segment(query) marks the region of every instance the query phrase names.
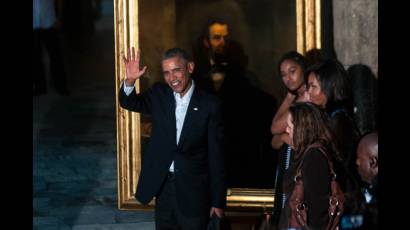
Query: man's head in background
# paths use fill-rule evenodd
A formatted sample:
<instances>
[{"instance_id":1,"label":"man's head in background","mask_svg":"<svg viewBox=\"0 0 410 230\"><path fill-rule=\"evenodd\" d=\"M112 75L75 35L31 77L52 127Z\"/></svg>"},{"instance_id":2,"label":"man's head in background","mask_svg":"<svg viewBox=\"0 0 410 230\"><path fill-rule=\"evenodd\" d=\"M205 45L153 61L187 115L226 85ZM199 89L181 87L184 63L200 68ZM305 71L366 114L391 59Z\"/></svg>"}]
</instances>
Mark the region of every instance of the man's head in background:
<instances>
[{"instance_id":1,"label":"man's head in background","mask_svg":"<svg viewBox=\"0 0 410 230\"><path fill-rule=\"evenodd\" d=\"M364 136L360 141L358 145L357 152L357 156L356 163L358 167L358 172L361 177L363 181L369 184L372 184L373 179L377 176L378 172L378 132L373 132Z\"/></svg>"}]
</instances>

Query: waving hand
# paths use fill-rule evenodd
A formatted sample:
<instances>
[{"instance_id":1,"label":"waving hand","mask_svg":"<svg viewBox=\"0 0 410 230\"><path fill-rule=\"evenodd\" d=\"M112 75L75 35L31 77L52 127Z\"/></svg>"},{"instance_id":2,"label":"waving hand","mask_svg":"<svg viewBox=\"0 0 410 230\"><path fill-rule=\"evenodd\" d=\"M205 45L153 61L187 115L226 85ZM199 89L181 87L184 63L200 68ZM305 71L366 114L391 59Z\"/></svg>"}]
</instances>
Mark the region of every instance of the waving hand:
<instances>
[{"instance_id":1,"label":"waving hand","mask_svg":"<svg viewBox=\"0 0 410 230\"><path fill-rule=\"evenodd\" d=\"M126 77L125 81L128 86L130 86L134 85L136 80L142 76L145 72L148 66L144 66L143 69L140 69L140 51L138 50L136 58L135 55L135 49L136 48L132 47L132 53L130 49L128 49L127 56L128 57L123 56L123 59L126 66Z\"/></svg>"}]
</instances>

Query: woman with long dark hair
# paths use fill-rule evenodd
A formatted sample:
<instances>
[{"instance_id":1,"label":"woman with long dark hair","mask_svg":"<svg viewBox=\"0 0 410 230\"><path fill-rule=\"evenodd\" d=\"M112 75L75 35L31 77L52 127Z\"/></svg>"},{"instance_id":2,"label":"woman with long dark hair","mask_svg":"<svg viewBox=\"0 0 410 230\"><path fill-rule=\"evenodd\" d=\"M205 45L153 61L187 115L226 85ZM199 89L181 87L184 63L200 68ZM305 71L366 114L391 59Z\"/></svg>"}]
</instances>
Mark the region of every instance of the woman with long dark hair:
<instances>
[{"instance_id":1,"label":"woman with long dark hair","mask_svg":"<svg viewBox=\"0 0 410 230\"><path fill-rule=\"evenodd\" d=\"M279 224L279 229L294 227L290 221L292 213L292 199L294 199L295 178L298 174L303 183L304 191L304 202L308 210L306 220L307 226L313 229L325 229L329 220L328 212L329 204L329 197L331 194L330 186L331 172L328 159L335 165L340 164L342 158L340 154L333 145L332 135L327 125L328 121L328 117L322 108L312 103L306 102L305 103L297 102L289 108L289 113L286 130L291 140L291 146L294 151L289 170L285 173L284 180L283 189L288 198L286 201L285 206L282 212Z\"/></svg>"},{"instance_id":2,"label":"woman with long dark hair","mask_svg":"<svg viewBox=\"0 0 410 230\"><path fill-rule=\"evenodd\" d=\"M359 131L353 117L353 108L351 87L348 81L348 74L343 65L337 59L328 59L318 64L308 68L305 75L306 79L309 97L309 101L317 105L325 110L329 116L328 125L333 137L333 142L343 161L343 169L346 173L341 176L344 176L342 185L343 189L346 193L346 212L350 212L354 213L359 208L357 198L360 193L360 177L357 171L355 162L356 158L356 148L359 137Z\"/></svg>"},{"instance_id":3,"label":"woman with long dark hair","mask_svg":"<svg viewBox=\"0 0 410 230\"><path fill-rule=\"evenodd\" d=\"M313 66L306 71L306 80L309 97L309 101L317 105L326 110L330 118L329 122L329 126L335 137L335 143L339 151L343 154L343 158L348 162L354 166L353 157L359 135L357 127L353 119L352 94L350 85L348 83L348 75L342 64L338 61L334 59L329 59L325 61Z\"/></svg>"}]
</instances>

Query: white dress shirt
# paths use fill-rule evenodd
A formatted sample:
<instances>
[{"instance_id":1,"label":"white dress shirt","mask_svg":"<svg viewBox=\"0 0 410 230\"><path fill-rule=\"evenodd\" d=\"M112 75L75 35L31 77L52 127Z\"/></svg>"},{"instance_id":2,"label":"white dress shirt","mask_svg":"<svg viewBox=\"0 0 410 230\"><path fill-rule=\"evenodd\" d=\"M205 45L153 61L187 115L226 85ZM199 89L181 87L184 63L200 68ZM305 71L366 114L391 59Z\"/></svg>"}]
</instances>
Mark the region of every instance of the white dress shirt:
<instances>
[{"instance_id":1,"label":"white dress shirt","mask_svg":"<svg viewBox=\"0 0 410 230\"><path fill-rule=\"evenodd\" d=\"M125 82L124 80L124 85L123 90L124 88L124 92L128 97L134 89L135 87L134 85L130 86L127 86L127 84Z\"/></svg>"},{"instance_id":2,"label":"white dress shirt","mask_svg":"<svg viewBox=\"0 0 410 230\"><path fill-rule=\"evenodd\" d=\"M175 104L176 130L176 145L177 143L178 145L186 114L189 104L191 98L195 87L194 81L191 80L191 86L187 92L182 98L179 93L173 92L173 93L175 100ZM135 86L127 86L124 81L124 91L127 96L133 91L134 87ZM172 161L172 162L169 169L170 172L174 172L174 161Z\"/></svg>"}]
</instances>

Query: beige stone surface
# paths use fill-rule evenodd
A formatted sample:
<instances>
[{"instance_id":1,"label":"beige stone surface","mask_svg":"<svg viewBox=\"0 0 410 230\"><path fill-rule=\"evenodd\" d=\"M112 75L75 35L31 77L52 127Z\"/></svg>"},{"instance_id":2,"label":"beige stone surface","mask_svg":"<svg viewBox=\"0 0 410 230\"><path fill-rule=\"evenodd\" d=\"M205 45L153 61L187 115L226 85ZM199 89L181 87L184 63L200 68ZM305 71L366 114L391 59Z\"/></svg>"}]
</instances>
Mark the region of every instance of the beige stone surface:
<instances>
[{"instance_id":1,"label":"beige stone surface","mask_svg":"<svg viewBox=\"0 0 410 230\"><path fill-rule=\"evenodd\" d=\"M377 77L378 71L378 0L354 0L344 1L338 0L333 2L334 39L334 43L336 54L339 60L347 67L351 65L360 63L361 64L368 65Z\"/></svg>"}]
</instances>

